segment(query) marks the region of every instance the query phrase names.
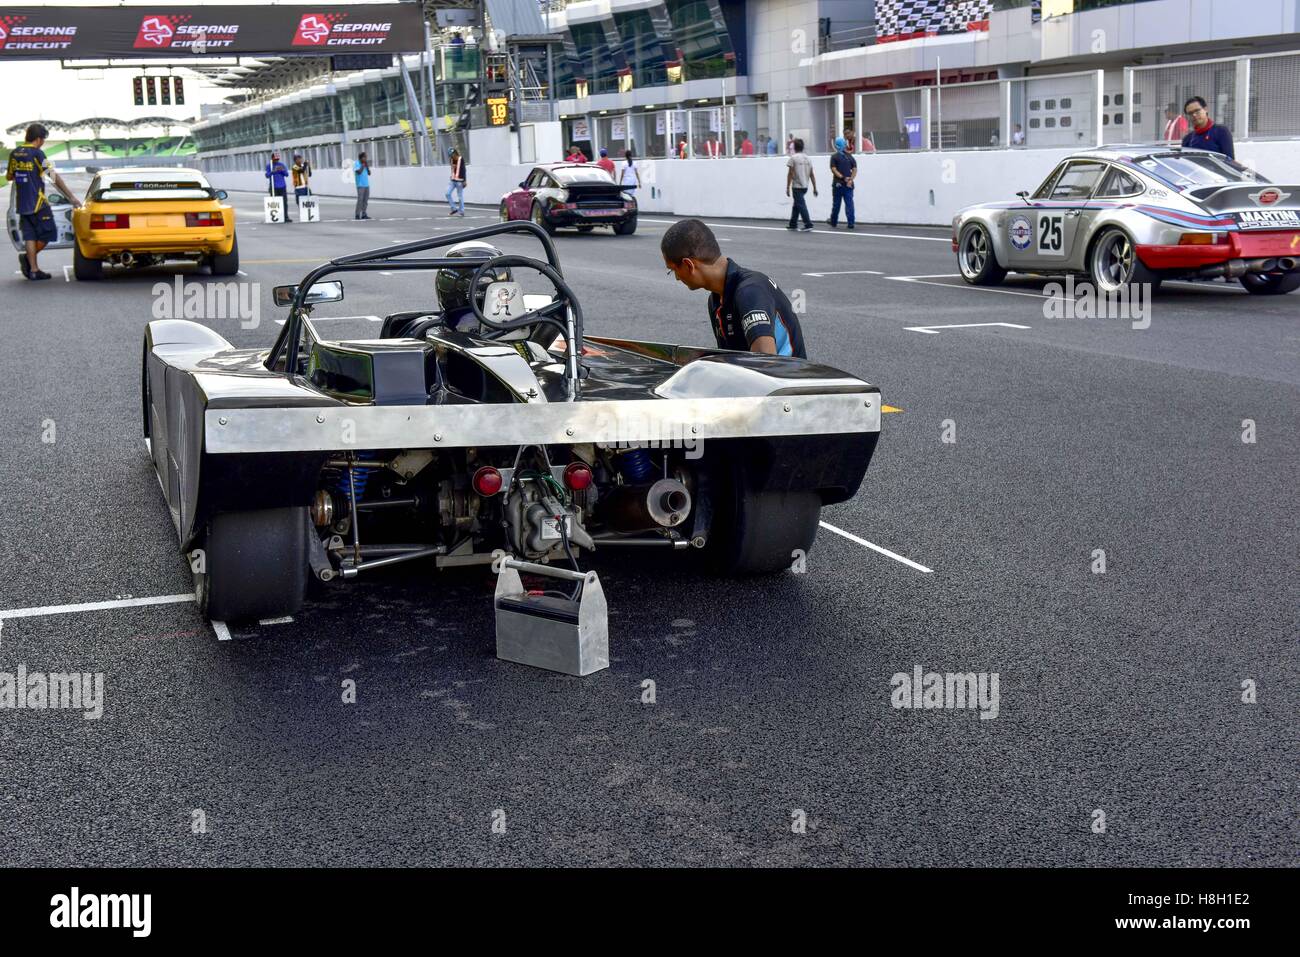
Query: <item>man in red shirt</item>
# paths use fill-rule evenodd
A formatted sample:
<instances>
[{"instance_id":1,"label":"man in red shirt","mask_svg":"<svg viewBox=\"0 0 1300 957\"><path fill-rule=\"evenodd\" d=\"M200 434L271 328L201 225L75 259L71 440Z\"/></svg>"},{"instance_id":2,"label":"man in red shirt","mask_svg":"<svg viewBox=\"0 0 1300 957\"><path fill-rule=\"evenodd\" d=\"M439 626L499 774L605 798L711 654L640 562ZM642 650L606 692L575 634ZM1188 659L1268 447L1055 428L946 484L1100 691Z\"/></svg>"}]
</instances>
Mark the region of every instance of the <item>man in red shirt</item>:
<instances>
[{"instance_id":1,"label":"man in red shirt","mask_svg":"<svg viewBox=\"0 0 1300 957\"><path fill-rule=\"evenodd\" d=\"M743 138L740 149L741 156L753 156L755 153L755 147L753 143L746 132L742 132Z\"/></svg>"},{"instance_id":2,"label":"man in red shirt","mask_svg":"<svg viewBox=\"0 0 1300 957\"><path fill-rule=\"evenodd\" d=\"M1166 108L1165 113L1166 122L1163 137L1164 141L1171 143L1180 143L1187 132L1187 122L1176 104L1171 102Z\"/></svg>"},{"instance_id":3,"label":"man in red shirt","mask_svg":"<svg viewBox=\"0 0 1300 957\"><path fill-rule=\"evenodd\" d=\"M608 152L606 148L599 149L600 158L596 164L603 169L613 177L615 174L615 165L613 161L608 158Z\"/></svg>"},{"instance_id":4,"label":"man in red shirt","mask_svg":"<svg viewBox=\"0 0 1300 957\"><path fill-rule=\"evenodd\" d=\"M587 158L575 143L571 145L569 154L565 158L566 162L581 163L587 162Z\"/></svg>"}]
</instances>

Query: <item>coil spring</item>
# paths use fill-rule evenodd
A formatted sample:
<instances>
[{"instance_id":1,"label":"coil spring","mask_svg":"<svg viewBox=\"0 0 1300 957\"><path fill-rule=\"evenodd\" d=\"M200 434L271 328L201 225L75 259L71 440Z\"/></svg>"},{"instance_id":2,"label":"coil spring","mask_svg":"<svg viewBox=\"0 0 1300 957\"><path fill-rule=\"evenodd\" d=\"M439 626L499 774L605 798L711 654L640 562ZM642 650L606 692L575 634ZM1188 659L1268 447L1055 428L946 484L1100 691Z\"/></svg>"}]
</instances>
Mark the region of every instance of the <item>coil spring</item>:
<instances>
[{"instance_id":1,"label":"coil spring","mask_svg":"<svg viewBox=\"0 0 1300 957\"><path fill-rule=\"evenodd\" d=\"M352 476L351 489L355 490L356 501L362 501L370 474L376 470L370 467L355 466L352 470ZM347 469L341 469L335 481L334 489L344 502L348 502L350 498L349 474ZM358 457L363 458L372 453L358 453Z\"/></svg>"},{"instance_id":2,"label":"coil spring","mask_svg":"<svg viewBox=\"0 0 1300 957\"><path fill-rule=\"evenodd\" d=\"M638 483L645 481L653 474L654 465L647 450L638 448L629 450L621 454L618 459L618 468L625 478Z\"/></svg>"}]
</instances>

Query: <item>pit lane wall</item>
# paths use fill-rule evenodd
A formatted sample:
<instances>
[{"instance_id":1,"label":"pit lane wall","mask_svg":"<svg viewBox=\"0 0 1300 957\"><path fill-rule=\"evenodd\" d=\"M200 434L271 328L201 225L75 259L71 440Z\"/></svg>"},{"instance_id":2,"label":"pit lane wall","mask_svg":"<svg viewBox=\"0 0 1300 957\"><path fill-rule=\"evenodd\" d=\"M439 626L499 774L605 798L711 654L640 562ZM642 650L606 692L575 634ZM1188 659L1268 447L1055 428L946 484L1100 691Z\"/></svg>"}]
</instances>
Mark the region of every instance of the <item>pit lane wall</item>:
<instances>
[{"instance_id":1,"label":"pit lane wall","mask_svg":"<svg viewBox=\"0 0 1300 957\"><path fill-rule=\"evenodd\" d=\"M973 203L1013 198L1020 189L1035 189L1055 164L1076 149L1005 149L944 152L910 152L858 155L859 171L855 196L858 218L864 222L948 226L957 210ZM786 157L638 161L644 186L637 193L641 212L679 216L728 217L786 220L791 206L785 195ZM516 188L535 164L520 164L514 137L506 130L471 131L467 203L496 206L504 193ZM448 166L375 168L371 181L371 199L443 201L449 178ZM1236 144L1237 158L1276 183L1300 183L1300 143L1294 140L1244 141ZM831 206L829 156L811 156L821 196L807 196L814 223L828 219ZM350 198L356 194L337 169L317 169L312 184L317 195ZM265 176L256 172L211 173L211 179L218 188L266 192ZM352 214L350 204L340 210L327 200L322 203L326 218ZM493 163L493 156L509 160Z\"/></svg>"}]
</instances>

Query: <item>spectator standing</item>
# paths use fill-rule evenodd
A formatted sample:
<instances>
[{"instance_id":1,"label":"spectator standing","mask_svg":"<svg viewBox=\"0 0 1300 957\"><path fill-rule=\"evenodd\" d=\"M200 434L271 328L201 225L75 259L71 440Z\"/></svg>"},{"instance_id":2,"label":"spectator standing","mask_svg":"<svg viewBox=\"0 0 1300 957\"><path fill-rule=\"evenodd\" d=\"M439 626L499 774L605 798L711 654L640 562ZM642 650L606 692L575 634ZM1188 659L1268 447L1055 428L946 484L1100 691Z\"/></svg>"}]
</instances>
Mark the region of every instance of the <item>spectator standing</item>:
<instances>
[{"instance_id":1,"label":"spectator standing","mask_svg":"<svg viewBox=\"0 0 1300 957\"><path fill-rule=\"evenodd\" d=\"M818 194L811 162L803 152L804 146L802 139L792 139L791 144L794 151L787 161L787 178L786 195L794 197L788 228L796 229L798 218L802 217L802 229L806 231L814 229L805 199L807 190L811 187L816 197Z\"/></svg>"},{"instance_id":2,"label":"spectator standing","mask_svg":"<svg viewBox=\"0 0 1300 957\"><path fill-rule=\"evenodd\" d=\"M311 166L309 162L304 160L301 154L295 154L291 171L296 205L301 208L302 197L310 195L310 186Z\"/></svg>"},{"instance_id":3,"label":"spectator standing","mask_svg":"<svg viewBox=\"0 0 1300 957\"><path fill-rule=\"evenodd\" d=\"M742 131L742 140L740 148L740 152L742 156L751 156L755 155L755 146L749 137L747 132Z\"/></svg>"},{"instance_id":4,"label":"spectator standing","mask_svg":"<svg viewBox=\"0 0 1300 957\"><path fill-rule=\"evenodd\" d=\"M1022 128L1021 124L1015 124L1011 138L1011 142L1013 146L1023 146L1025 143L1025 134Z\"/></svg>"},{"instance_id":5,"label":"spectator standing","mask_svg":"<svg viewBox=\"0 0 1300 957\"><path fill-rule=\"evenodd\" d=\"M266 165L265 173L269 186L271 195L280 198L283 206L284 222L292 222L287 203L287 187L290 174L287 166L283 162L278 152L272 152L271 162Z\"/></svg>"},{"instance_id":6,"label":"spectator standing","mask_svg":"<svg viewBox=\"0 0 1300 957\"><path fill-rule=\"evenodd\" d=\"M600 158L596 164L610 174L611 178L615 178L616 169L615 164L608 156L608 151L605 147L599 150Z\"/></svg>"},{"instance_id":7,"label":"spectator standing","mask_svg":"<svg viewBox=\"0 0 1300 957\"><path fill-rule=\"evenodd\" d=\"M777 155L778 151L778 145L776 139L767 135L765 145L765 151L767 155Z\"/></svg>"},{"instance_id":8,"label":"spectator standing","mask_svg":"<svg viewBox=\"0 0 1300 957\"><path fill-rule=\"evenodd\" d=\"M855 230L854 185L857 169L856 159L847 149L847 141L841 136L835 142L836 152L831 156L830 165L833 183L833 200L831 216L827 223L833 228L837 228L840 209L843 203L848 230Z\"/></svg>"},{"instance_id":9,"label":"spectator standing","mask_svg":"<svg viewBox=\"0 0 1300 957\"><path fill-rule=\"evenodd\" d=\"M1214 122L1208 113L1206 101L1199 96L1192 96L1184 105L1184 111L1193 128L1184 135L1181 146L1214 151L1224 155L1231 159L1236 159L1231 134L1227 127Z\"/></svg>"},{"instance_id":10,"label":"spectator standing","mask_svg":"<svg viewBox=\"0 0 1300 957\"><path fill-rule=\"evenodd\" d=\"M1169 103L1165 110L1165 123L1163 139L1169 143L1181 143L1188 130L1187 120L1179 109L1176 103Z\"/></svg>"},{"instance_id":11,"label":"spectator standing","mask_svg":"<svg viewBox=\"0 0 1300 957\"><path fill-rule=\"evenodd\" d=\"M463 195L467 182L467 171L466 162L457 149L453 148L449 156L450 168L450 177L446 198L450 208L448 215L458 215L464 218L464 202Z\"/></svg>"},{"instance_id":12,"label":"spectator standing","mask_svg":"<svg viewBox=\"0 0 1300 957\"><path fill-rule=\"evenodd\" d=\"M624 191L635 191L641 184L639 171L635 163L633 154L629 149L625 154L625 165L622 169L619 177L621 186Z\"/></svg>"},{"instance_id":13,"label":"spectator standing","mask_svg":"<svg viewBox=\"0 0 1300 957\"><path fill-rule=\"evenodd\" d=\"M710 134L704 145L705 149L705 155L709 158L718 158L721 154L721 144L715 134Z\"/></svg>"},{"instance_id":14,"label":"spectator standing","mask_svg":"<svg viewBox=\"0 0 1300 957\"><path fill-rule=\"evenodd\" d=\"M788 156L792 156L796 154L795 141L793 134L789 134L785 146L785 151Z\"/></svg>"},{"instance_id":15,"label":"spectator standing","mask_svg":"<svg viewBox=\"0 0 1300 957\"><path fill-rule=\"evenodd\" d=\"M877 151L870 133L864 133L862 137L862 144L861 151L865 153L873 153Z\"/></svg>"},{"instance_id":16,"label":"spectator standing","mask_svg":"<svg viewBox=\"0 0 1300 957\"><path fill-rule=\"evenodd\" d=\"M371 169L366 152L361 151L353 166L354 179L356 187L357 197L354 219L361 220L370 219L367 212L370 188Z\"/></svg>"},{"instance_id":17,"label":"spectator standing","mask_svg":"<svg viewBox=\"0 0 1300 957\"><path fill-rule=\"evenodd\" d=\"M586 155L581 151L576 143L571 145L569 153L565 158L565 162L578 163L585 163L588 161Z\"/></svg>"},{"instance_id":18,"label":"spectator standing","mask_svg":"<svg viewBox=\"0 0 1300 957\"><path fill-rule=\"evenodd\" d=\"M678 144L677 150L678 158L683 159L688 158L688 144L686 139L682 138Z\"/></svg>"},{"instance_id":19,"label":"spectator standing","mask_svg":"<svg viewBox=\"0 0 1300 957\"><path fill-rule=\"evenodd\" d=\"M18 215L20 235L24 243L25 252L18 255L20 270L28 280L49 280L52 276L38 267L37 254L50 243L58 240L58 228L44 190L44 174L48 173L74 206L81 207L81 203L55 170L42 149L49 132L42 124L34 123L26 128L24 144L13 149L9 154L6 179L13 182L12 210Z\"/></svg>"}]
</instances>

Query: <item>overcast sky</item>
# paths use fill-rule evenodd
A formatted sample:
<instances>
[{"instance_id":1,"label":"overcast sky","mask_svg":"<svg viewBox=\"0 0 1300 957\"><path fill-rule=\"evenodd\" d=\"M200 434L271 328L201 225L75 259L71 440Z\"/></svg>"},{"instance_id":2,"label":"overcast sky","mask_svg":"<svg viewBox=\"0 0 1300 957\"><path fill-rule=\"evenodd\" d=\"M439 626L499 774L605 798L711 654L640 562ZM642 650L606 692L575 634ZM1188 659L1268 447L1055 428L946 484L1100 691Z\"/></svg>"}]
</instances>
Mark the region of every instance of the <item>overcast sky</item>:
<instances>
[{"instance_id":1,"label":"overcast sky","mask_svg":"<svg viewBox=\"0 0 1300 957\"><path fill-rule=\"evenodd\" d=\"M141 72L135 68L118 68L103 70L63 69L57 61L0 62L0 88L7 92L0 99L0 137L6 145L11 145L15 138L3 132L12 125L38 119L71 121L93 116L105 116L126 119L148 116L166 115L180 118L197 117L200 103L219 103L231 91L205 87L197 75L185 72L186 105L182 107L134 106L131 78ZM216 4L154 0L148 3L132 2L122 4L117 0L82 0L78 3L46 3L0 4L0 9L11 6L126 6L159 9L172 6L252 5L267 6L267 0L229 0ZM314 0L287 0L283 5L310 5ZM167 71L155 68L147 73L160 76ZM348 0L352 2L385 2L381 0Z\"/></svg>"}]
</instances>

